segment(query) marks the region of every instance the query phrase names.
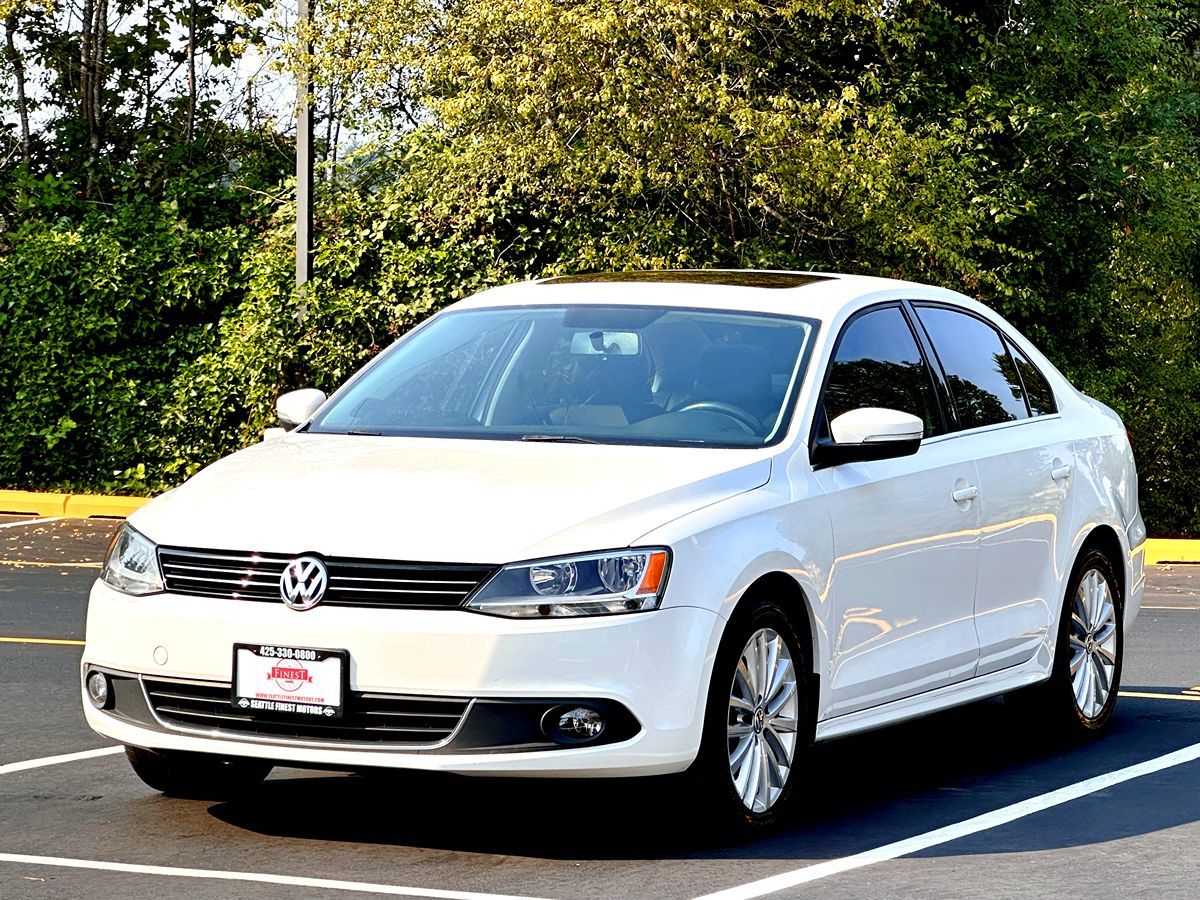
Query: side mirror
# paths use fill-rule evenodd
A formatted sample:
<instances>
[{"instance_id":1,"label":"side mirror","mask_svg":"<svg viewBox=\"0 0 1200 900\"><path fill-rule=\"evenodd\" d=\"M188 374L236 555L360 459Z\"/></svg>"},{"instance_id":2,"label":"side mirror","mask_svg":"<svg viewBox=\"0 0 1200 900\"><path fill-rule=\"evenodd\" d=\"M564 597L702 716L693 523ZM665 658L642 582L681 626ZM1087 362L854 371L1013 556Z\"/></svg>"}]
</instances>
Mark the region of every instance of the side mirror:
<instances>
[{"instance_id":1,"label":"side mirror","mask_svg":"<svg viewBox=\"0 0 1200 900\"><path fill-rule=\"evenodd\" d=\"M814 466L823 467L851 462L887 459L915 454L919 448L924 431L923 421L914 415L895 410L878 408L862 408L847 412L833 419L829 427L834 439L818 441L812 448L810 458Z\"/></svg>"},{"instance_id":2,"label":"side mirror","mask_svg":"<svg viewBox=\"0 0 1200 900\"><path fill-rule=\"evenodd\" d=\"M286 393L278 398L275 405L280 424L286 430L290 430L310 418L327 399L326 394L318 389L301 389Z\"/></svg>"}]
</instances>

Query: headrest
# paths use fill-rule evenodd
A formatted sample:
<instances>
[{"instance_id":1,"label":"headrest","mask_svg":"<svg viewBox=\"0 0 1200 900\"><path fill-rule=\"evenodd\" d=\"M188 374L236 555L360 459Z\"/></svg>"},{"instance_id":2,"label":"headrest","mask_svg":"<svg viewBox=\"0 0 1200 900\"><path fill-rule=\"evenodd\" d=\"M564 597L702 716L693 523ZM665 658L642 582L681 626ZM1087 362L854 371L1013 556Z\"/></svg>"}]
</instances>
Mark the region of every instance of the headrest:
<instances>
[{"instance_id":1,"label":"headrest","mask_svg":"<svg viewBox=\"0 0 1200 900\"><path fill-rule=\"evenodd\" d=\"M762 351L749 346L724 344L711 347L700 358L697 382L698 399L712 399L734 404L757 414L770 402L771 378Z\"/></svg>"},{"instance_id":2,"label":"headrest","mask_svg":"<svg viewBox=\"0 0 1200 900\"><path fill-rule=\"evenodd\" d=\"M640 404L649 401L651 376L649 361L645 355L625 356L615 355L588 357L582 364L586 374L581 385L586 394L583 398L592 403Z\"/></svg>"}]
</instances>

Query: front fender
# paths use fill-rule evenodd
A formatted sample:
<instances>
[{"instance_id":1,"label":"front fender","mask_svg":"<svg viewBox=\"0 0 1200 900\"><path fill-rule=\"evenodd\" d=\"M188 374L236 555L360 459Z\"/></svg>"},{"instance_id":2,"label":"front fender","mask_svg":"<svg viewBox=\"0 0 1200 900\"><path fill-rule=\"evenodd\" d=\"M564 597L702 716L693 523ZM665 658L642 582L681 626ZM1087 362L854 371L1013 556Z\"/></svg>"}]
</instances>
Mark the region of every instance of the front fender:
<instances>
[{"instance_id":1,"label":"front fender","mask_svg":"<svg viewBox=\"0 0 1200 900\"><path fill-rule=\"evenodd\" d=\"M803 605L813 643L811 649L814 672L827 671L831 650L831 615L827 601L830 568L833 555L832 528L825 495L814 484L811 492L800 497L790 496L773 483L702 509L653 530L639 539L639 544L663 544L673 547L674 557L664 606L680 605L701 606L718 614L721 629L726 624L749 587L765 576L781 573L794 580L799 589L793 599Z\"/></svg>"}]
</instances>

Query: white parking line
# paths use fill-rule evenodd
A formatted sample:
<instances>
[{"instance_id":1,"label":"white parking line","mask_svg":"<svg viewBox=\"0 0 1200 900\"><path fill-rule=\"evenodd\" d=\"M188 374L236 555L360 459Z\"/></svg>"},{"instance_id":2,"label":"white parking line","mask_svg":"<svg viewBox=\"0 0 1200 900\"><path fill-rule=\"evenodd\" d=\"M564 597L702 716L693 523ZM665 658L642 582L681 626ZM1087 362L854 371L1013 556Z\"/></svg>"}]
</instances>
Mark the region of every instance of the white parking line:
<instances>
[{"instance_id":1,"label":"white parking line","mask_svg":"<svg viewBox=\"0 0 1200 900\"><path fill-rule=\"evenodd\" d=\"M84 751L4 764L0 764L0 775L4 775L36 768L120 753L125 749L119 745Z\"/></svg>"},{"instance_id":2,"label":"white parking line","mask_svg":"<svg viewBox=\"0 0 1200 900\"><path fill-rule=\"evenodd\" d=\"M1124 782L1200 759L1200 742L1158 757L1098 776L941 828L857 854L810 865L725 890L705 895L695 900L749 900L853 870L919 852L932 847L1004 825L1013 821L1097 792Z\"/></svg>"},{"instance_id":3,"label":"white parking line","mask_svg":"<svg viewBox=\"0 0 1200 900\"><path fill-rule=\"evenodd\" d=\"M18 527L38 524L60 520L65 517L59 516L47 517L0 524L0 529Z\"/></svg>"},{"instance_id":4,"label":"white parking line","mask_svg":"<svg viewBox=\"0 0 1200 900\"><path fill-rule=\"evenodd\" d=\"M0 853L0 863L8 862L37 866L61 867L187 878L210 879L230 881L251 882L410 897L439 898L446 900L538 900L533 898L508 895L414 887L272 874L132 864L93 860Z\"/></svg>"}]
</instances>

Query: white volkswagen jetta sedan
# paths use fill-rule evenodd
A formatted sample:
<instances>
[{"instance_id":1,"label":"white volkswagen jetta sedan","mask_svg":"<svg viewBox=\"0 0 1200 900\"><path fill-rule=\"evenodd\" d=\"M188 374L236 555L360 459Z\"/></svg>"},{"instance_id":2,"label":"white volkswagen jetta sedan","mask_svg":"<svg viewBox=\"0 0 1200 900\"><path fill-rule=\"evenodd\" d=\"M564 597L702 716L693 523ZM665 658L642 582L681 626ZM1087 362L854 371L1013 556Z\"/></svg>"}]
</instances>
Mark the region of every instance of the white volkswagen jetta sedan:
<instances>
[{"instance_id":1,"label":"white volkswagen jetta sedan","mask_svg":"<svg viewBox=\"0 0 1200 900\"><path fill-rule=\"evenodd\" d=\"M562 277L490 290L447 308L405 336L329 398L313 390L284 395L277 406L288 432L226 458L136 512L118 532L90 599L81 691L93 729L125 745L138 776L165 793L221 796L256 783L277 763L345 769L381 767L524 776L689 774L726 822L767 824L804 778L807 746L990 696L1013 695L1060 729L1086 735L1106 725L1117 697L1125 635L1143 595L1143 527L1132 450L1117 414L1075 390L1044 356L991 309L951 291L893 280L781 272L679 271Z\"/></svg>"}]
</instances>

